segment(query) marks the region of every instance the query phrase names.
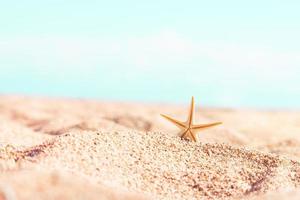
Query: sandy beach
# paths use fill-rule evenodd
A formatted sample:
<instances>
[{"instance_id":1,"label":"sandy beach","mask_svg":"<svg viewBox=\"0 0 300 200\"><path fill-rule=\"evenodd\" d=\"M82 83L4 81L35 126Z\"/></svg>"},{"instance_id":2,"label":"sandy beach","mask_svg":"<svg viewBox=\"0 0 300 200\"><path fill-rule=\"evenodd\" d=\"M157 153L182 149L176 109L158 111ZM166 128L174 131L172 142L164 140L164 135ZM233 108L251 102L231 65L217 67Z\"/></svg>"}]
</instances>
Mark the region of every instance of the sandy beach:
<instances>
[{"instance_id":1,"label":"sandy beach","mask_svg":"<svg viewBox=\"0 0 300 200\"><path fill-rule=\"evenodd\" d=\"M300 140L297 139L300 132L300 113L295 111L276 111L222 108L208 108L196 107L195 121L201 123L223 121L222 125L204 131L199 133L199 143L183 140L177 135L178 129L159 115L163 113L185 121L189 105L137 103L131 102L113 102L90 100L62 99L12 96L1 96L0 101L0 199L14 200L21 199L181 199L300 199Z\"/></svg>"}]
</instances>

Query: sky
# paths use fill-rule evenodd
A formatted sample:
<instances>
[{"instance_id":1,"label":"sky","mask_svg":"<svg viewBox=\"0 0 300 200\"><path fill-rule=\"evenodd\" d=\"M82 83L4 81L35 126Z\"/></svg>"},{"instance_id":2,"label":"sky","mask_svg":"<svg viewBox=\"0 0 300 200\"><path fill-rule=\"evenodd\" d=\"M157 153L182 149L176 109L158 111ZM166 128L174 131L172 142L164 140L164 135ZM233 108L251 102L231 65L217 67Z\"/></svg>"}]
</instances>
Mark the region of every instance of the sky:
<instances>
[{"instance_id":1,"label":"sky","mask_svg":"<svg viewBox=\"0 0 300 200\"><path fill-rule=\"evenodd\" d=\"M286 108L300 108L300 1L255 0L249 1L179 1L173 0L153 1L88 1L29 0L25 1L0 1L0 94L20 94L40 96L68 97L125 101L164 102L188 102L193 94L198 103L205 106L233 107Z\"/></svg>"}]
</instances>

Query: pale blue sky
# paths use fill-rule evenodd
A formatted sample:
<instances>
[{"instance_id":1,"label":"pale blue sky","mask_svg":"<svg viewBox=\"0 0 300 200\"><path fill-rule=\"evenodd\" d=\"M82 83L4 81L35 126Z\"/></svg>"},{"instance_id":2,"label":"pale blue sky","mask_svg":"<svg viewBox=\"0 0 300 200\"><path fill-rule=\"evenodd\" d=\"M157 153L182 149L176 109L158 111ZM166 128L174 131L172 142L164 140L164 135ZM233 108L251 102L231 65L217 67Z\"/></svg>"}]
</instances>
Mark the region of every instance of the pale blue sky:
<instances>
[{"instance_id":1,"label":"pale blue sky","mask_svg":"<svg viewBox=\"0 0 300 200\"><path fill-rule=\"evenodd\" d=\"M199 1L82 1L38 1L28 0L26 1L4 1L0 3L0 92L6 94L26 94L108 99L120 100L187 102L193 94L200 104L218 106L285 107L300 107L300 1L294 1Z\"/></svg>"}]
</instances>

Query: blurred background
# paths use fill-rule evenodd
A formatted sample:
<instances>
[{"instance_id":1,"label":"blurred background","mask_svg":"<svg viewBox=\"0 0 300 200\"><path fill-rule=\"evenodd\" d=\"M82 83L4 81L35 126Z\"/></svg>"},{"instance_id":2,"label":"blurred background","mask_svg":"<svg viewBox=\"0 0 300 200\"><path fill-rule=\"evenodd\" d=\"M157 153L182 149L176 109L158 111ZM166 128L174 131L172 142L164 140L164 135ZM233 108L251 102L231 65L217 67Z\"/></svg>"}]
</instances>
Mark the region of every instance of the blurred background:
<instances>
[{"instance_id":1,"label":"blurred background","mask_svg":"<svg viewBox=\"0 0 300 200\"><path fill-rule=\"evenodd\" d=\"M0 90L1 94L17 94L85 98L126 101L163 102L189 102L191 95L195 96L197 104L222 107L294 108L300 108L300 1L258 0L246 1L168 1L131 1L86 1L29 0L25 1L1 1L0 6Z\"/></svg>"}]
</instances>

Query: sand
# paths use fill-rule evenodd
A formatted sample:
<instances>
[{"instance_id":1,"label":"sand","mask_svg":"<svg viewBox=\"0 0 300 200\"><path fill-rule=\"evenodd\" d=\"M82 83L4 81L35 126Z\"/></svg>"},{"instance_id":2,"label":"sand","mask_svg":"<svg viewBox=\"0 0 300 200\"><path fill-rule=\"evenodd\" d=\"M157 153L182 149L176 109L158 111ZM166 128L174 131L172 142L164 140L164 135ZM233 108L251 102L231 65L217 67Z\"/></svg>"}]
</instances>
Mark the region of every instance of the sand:
<instances>
[{"instance_id":1,"label":"sand","mask_svg":"<svg viewBox=\"0 0 300 200\"><path fill-rule=\"evenodd\" d=\"M239 109L196 108L196 122L224 121L224 125L206 130L199 134L200 142L196 143L180 139L177 135L178 130L158 115L164 113L185 120L188 105L132 103L66 99L34 98L14 96L1 96L0 101L0 199L277 199L298 199L300 195L300 164L299 141L295 139L300 131L300 114L295 111L263 111Z\"/></svg>"}]
</instances>

